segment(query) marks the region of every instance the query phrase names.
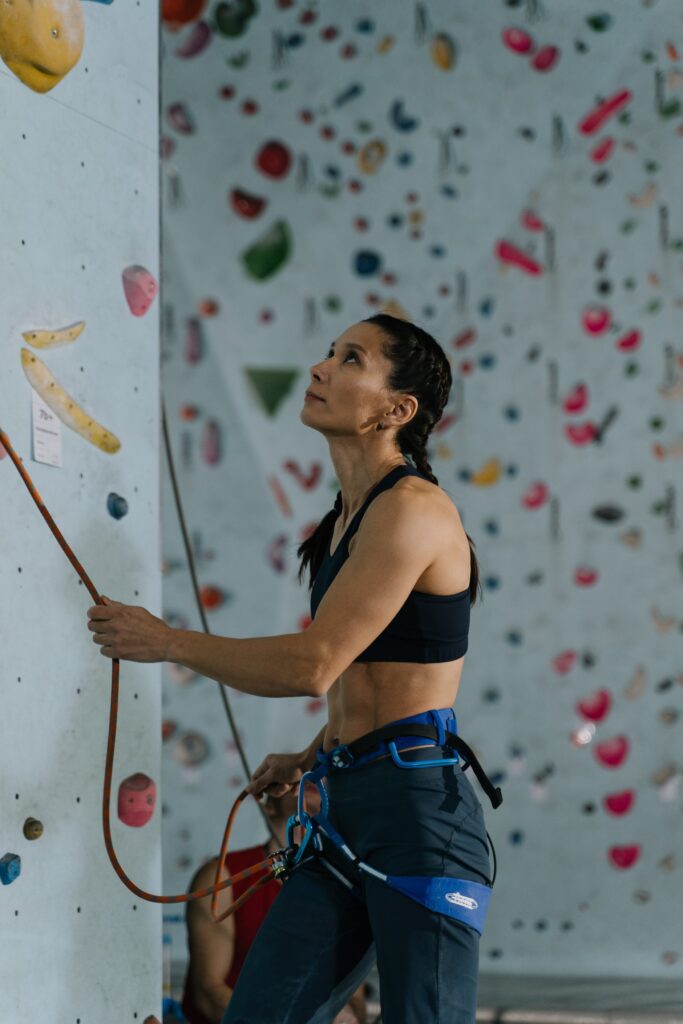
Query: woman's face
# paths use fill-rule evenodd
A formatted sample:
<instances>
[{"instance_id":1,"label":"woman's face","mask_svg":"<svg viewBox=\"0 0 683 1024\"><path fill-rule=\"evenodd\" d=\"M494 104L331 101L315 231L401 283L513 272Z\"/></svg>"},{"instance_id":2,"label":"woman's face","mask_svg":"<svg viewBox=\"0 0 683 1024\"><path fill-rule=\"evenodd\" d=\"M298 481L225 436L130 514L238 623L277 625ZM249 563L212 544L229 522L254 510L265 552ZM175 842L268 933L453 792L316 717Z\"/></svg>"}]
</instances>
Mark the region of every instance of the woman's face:
<instances>
[{"instance_id":1,"label":"woman's face","mask_svg":"<svg viewBox=\"0 0 683 1024\"><path fill-rule=\"evenodd\" d=\"M357 434L374 427L381 420L390 399L385 381L392 367L381 351L382 333L375 325L361 322L348 327L331 345L324 359L311 367L311 379L308 389L319 398L305 398L300 415L301 422L330 436L340 436Z\"/></svg>"}]
</instances>

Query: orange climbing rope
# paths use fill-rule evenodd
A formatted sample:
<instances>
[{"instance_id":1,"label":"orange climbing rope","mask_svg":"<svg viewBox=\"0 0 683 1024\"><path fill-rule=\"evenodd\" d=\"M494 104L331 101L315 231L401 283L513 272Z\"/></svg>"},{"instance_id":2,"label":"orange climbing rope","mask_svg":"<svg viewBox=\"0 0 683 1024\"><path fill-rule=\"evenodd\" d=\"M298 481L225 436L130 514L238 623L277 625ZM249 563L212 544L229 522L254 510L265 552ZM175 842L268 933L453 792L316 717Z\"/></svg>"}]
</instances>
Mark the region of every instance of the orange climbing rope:
<instances>
[{"instance_id":1,"label":"orange climbing rope","mask_svg":"<svg viewBox=\"0 0 683 1024\"><path fill-rule=\"evenodd\" d=\"M182 903L212 895L211 912L214 922L219 922L234 912L262 886L274 878L279 879L285 872L285 850L279 850L258 863L228 878L221 879L231 833L237 812L248 794L246 789L241 792L234 803L227 820L213 886L173 896L150 894L139 887L128 877L119 862L112 842L110 820L111 787L117 728L120 660L116 657L112 661L111 696L102 808L102 821L105 845L111 863L117 875L130 891L144 900L159 903ZM5 432L0 428L0 442L13 462L43 517L96 604L104 604L92 582L58 528L20 459L15 452ZM217 915L217 904L218 892L263 871L267 873L253 883L221 916Z\"/></svg>"}]
</instances>

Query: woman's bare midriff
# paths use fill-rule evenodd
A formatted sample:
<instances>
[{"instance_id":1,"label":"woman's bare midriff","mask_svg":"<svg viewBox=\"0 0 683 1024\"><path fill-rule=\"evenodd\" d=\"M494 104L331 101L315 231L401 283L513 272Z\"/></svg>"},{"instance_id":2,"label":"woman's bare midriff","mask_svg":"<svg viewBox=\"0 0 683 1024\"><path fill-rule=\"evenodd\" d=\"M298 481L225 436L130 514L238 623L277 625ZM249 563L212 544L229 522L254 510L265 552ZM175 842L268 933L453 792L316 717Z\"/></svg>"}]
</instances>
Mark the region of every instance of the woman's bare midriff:
<instances>
[{"instance_id":1,"label":"woman's bare midriff","mask_svg":"<svg viewBox=\"0 0 683 1024\"><path fill-rule=\"evenodd\" d=\"M465 656L452 661L439 663L353 662L327 692L328 720L323 746L327 751L340 743L347 743L394 720L420 713L431 708L452 707L455 703L465 660ZM456 508L449 496L437 488L453 513L446 518L440 556L416 582L415 589L425 593L444 594L459 593L468 587L470 575L469 543ZM434 494L434 484L410 476L398 482L395 487L429 487ZM331 546L334 551L343 532L335 527ZM349 551L353 548L355 537L350 540Z\"/></svg>"},{"instance_id":2,"label":"woman's bare midriff","mask_svg":"<svg viewBox=\"0 0 683 1024\"><path fill-rule=\"evenodd\" d=\"M354 663L332 686L327 694L328 720L323 746L326 751L341 743L347 743L394 720L410 716L432 708L451 708L455 703L464 661L463 657L455 661L435 664L395 663Z\"/></svg>"}]
</instances>

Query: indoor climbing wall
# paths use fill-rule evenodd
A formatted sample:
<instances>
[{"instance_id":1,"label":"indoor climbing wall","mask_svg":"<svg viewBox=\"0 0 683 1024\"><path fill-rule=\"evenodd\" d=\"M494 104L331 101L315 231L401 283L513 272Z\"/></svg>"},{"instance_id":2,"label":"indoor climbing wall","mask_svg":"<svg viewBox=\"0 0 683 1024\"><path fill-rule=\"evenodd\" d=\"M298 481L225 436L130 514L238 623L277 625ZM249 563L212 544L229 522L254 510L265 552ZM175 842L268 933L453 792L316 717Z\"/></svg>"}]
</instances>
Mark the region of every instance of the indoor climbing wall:
<instances>
[{"instance_id":1,"label":"indoor climbing wall","mask_svg":"<svg viewBox=\"0 0 683 1024\"><path fill-rule=\"evenodd\" d=\"M484 597L475 607L457 712L459 728L505 796L496 812L479 789L498 860L498 875L480 955L485 978L525 978L519 999L573 1006L683 1003L681 929L682 541L679 511L683 430L682 263L683 28L676 0L462 3L201 2L168 2L162 32L162 178L167 289L163 317L163 377L186 511L212 631L236 637L285 634L308 626L308 589L297 583L296 547L333 501L337 486L324 439L298 419L310 370L346 326L383 308L405 313L434 334L450 355L455 380L451 401L431 440L431 463L477 545ZM219 850L224 820L243 778L214 684L170 665L165 673L165 882L170 890L186 885L198 864ZM326 720L323 700L268 701L234 694L233 703L252 766L271 750L302 749ZM164 482L164 605L174 622L199 628L170 491ZM175 960L185 956L182 914L166 915ZM236 841L254 843L265 834L254 812Z\"/></svg>"},{"instance_id":2,"label":"indoor climbing wall","mask_svg":"<svg viewBox=\"0 0 683 1024\"><path fill-rule=\"evenodd\" d=\"M161 613L159 434L158 8L155 3L16 0L0 7L0 101L3 145L0 427L95 588L110 598ZM41 515L6 449L0 450L0 491L3 507L0 537L1 755L0 788L0 1019L12 1024L142 1021L160 1013L162 997L162 908L133 894L114 873L103 838L102 803L113 662L102 655L87 627L87 610L95 603ZM160 665L121 662L119 717L110 808L113 844L122 866L136 884L155 894L161 891L160 764Z\"/></svg>"}]
</instances>

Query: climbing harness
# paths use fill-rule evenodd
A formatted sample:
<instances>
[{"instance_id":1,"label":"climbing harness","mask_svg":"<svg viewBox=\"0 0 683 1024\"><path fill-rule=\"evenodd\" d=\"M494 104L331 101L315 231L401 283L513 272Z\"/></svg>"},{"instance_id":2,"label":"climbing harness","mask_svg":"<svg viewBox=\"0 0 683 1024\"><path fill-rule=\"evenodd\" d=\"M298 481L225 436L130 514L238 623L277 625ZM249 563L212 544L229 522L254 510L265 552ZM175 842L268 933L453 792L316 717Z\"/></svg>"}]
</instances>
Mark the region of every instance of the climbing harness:
<instances>
[{"instance_id":1,"label":"climbing harness","mask_svg":"<svg viewBox=\"0 0 683 1024\"><path fill-rule=\"evenodd\" d=\"M287 845L275 867L276 877L283 878L301 864L315 857L348 888L360 895L360 875L364 872L431 910L458 920L472 927L481 935L497 870L495 850L487 830L494 861L493 879L487 885L467 879L448 877L388 875L373 868L359 858L329 821L329 798L323 779L333 771L352 770L387 756L401 770L417 770L436 766L442 768L460 763L458 753L465 758L464 770L471 766L495 809L503 802L500 787L494 787L470 747L453 731L448 730L440 713L430 711L383 727L347 744L342 744L327 752L317 750L317 765L303 776L300 782L298 812L288 820ZM398 750L431 744L432 740L455 756L419 761L405 761ZM346 858L355 877L354 882L326 859L322 835ZM315 784L321 797L321 811L311 816L305 809L305 786L307 782ZM298 825L304 830L299 846L294 845L293 832ZM450 710L450 717L457 729L455 715ZM311 847L315 853L305 856Z\"/></svg>"}]
</instances>

